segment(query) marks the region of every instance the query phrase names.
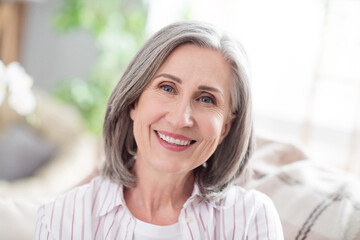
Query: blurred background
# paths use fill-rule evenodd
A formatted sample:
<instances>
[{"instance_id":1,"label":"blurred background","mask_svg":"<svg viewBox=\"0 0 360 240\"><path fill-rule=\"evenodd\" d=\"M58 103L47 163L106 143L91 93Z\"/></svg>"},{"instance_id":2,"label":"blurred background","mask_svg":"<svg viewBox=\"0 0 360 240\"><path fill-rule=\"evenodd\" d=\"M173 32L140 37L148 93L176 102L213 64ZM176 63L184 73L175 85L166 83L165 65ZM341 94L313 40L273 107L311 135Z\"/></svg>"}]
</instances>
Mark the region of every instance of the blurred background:
<instances>
[{"instance_id":1,"label":"blurred background","mask_svg":"<svg viewBox=\"0 0 360 240\"><path fill-rule=\"evenodd\" d=\"M30 1L0 1L0 99L0 173L3 179L12 180L31 175L41 166L59 154L68 158L76 155L70 147L78 136L86 134L92 145L83 144L84 151L95 159L101 155L100 139L102 123L107 99L127 64L147 37L169 23L184 19L201 20L213 23L236 37L244 46L250 59L254 100L255 131L258 136L296 144L305 150L312 159L359 176L360 170L360 1L356 0L255 0L251 1L239 0L180 0L176 1L160 0L36 0ZM30 161L28 156L40 156L41 160ZM27 171L18 173L19 166L26 166ZM17 158L24 159L27 155L27 161L16 164ZM85 164L81 161L78 168L84 168Z\"/></svg>"}]
</instances>

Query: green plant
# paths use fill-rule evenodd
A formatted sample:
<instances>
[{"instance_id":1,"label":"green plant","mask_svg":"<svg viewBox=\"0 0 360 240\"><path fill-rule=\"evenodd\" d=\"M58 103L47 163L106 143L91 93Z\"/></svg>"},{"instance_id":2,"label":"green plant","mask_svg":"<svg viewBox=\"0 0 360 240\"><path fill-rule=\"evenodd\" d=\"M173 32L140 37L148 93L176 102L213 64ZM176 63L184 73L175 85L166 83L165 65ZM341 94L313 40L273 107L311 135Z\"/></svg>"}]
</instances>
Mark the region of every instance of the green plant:
<instances>
[{"instance_id":1,"label":"green plant","mask_svg":"<svg viewBox=\"0 0 360 240\"><path fill-rule=\"evenodd\" d=\"M108 98L117 81L118 81L125 67L145 39L145 28L147 16L147 6L140 0L133 1L127 0L63 0L61 7L54 17L54 25L57 30L64 33L81 29L89 31L93 36L99 52L97 59L91 72L86 79L72 78L61 81L54 89L54 93L56 97L65 102L75 105L79 110L86 122L88 129L98 135L100 135L106 106Z\"/></svg>"}]
</instances>

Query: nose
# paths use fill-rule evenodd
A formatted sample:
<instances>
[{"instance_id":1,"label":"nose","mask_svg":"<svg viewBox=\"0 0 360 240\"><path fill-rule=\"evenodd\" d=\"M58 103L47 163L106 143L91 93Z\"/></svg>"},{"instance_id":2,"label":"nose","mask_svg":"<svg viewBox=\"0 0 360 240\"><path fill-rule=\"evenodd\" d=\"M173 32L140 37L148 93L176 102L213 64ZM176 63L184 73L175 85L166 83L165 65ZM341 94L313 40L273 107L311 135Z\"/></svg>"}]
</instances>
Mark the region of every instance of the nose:
<instances>
[{"instance_id":1,"label":"nose","mask_svg":"<svg viewBox=\"0 0 360 240\"><path fill-rule=\"evenodd\" d=\"M182 101L181 103L178 102L173 105L166 116L166 120L169 122L176 128L192 127L194 125L193 114L192 108L190 102L186 101Z\"/></svg>"}]
</instances>

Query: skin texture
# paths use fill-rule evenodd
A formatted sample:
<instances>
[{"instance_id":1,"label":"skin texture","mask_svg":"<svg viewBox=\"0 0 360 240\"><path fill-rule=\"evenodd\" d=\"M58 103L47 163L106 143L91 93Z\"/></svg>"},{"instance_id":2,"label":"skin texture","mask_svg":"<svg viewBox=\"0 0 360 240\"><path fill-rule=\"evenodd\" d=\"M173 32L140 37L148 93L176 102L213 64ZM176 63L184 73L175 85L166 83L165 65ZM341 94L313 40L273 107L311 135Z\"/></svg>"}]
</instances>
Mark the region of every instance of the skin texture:
<instances>
[{"instance_id":1,"label":"skin texture","mask_svg":"<svg viewBox=\"0 0 360 240\"><path fill-rule=\"evenodd\" d=\"M134 216L143 221L159 225L167 225L177 222L183 204L191 194L194 182L193 169L206 162L229 131L231 126L230 101L231 73L230 65L226 61L221 54L213 50L192 45L182 45L173 51L159 69L131 111L130 116L134 123L134 134L138 149L136 161L132 170L137 178L137 187L124 190L125 201ZM192 144L185 146L181 146L164 141L158 136L157 132L186 142Z\"/></svg>"}]
</instances>

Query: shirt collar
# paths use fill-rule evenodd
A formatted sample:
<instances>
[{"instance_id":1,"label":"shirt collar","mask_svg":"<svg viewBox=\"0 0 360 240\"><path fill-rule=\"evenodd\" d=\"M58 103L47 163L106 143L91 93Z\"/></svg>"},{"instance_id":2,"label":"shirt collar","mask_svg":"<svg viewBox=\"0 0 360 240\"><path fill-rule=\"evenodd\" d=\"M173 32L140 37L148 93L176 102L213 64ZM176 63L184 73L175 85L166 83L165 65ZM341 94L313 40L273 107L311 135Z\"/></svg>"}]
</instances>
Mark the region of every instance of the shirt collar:
<instances>
[{"instance_id":1,"label":"shirt collar","mask_svg":"<svg viewBox=\"0 0 360 240\"><path fill-rule=\"evenodd\" d=\"M207 205L219 210L221 209L225 209L233 207L236 202L236 201L239 196L238 191L235 189L238 187L234 186L230 186L226 191L224 194L223 198L217 201L213 200L212 201L210 200L206 201ZM199 203L200 202L202 198L201 195L198 185L196 183L192 197L190 197L190 199L192 198L191 202L195 202L194 201L196 198L199 199Z\"/></svg>"},{"instance_id":2,"label":"shirt collar","mask_svg":"<svg viewBox=\"0 0 360 240\"><path fill-rule=\"evenodd\" d=\"M99 191L99 203L105 203L103 204L97 204L95 210L97 216L103 216L120 206L122 206L126 208L126 204L124 199L123 190L123 185L115 182L107 178L102 178L100 183L100 187L104 191ZM219 202L212 201L206 202L211 206L217 209L223 209L228 208L233 206L235 202L237 197L236 190L233 185L227 192L225 197ZM182 208L187 208L189 204L195 202L200 203L201 199L201 193L198 185L195 181L193 191L191 195ZM105 193L108 191L108 194Z\"/></svg>"},{"instance_id":3,"label":"shirt collar","mask_svg":"<svg viewBox=\"0 0 360 240\"><path fill-rule=\"evenodd\" d=\"M108 213L120 206L126 206L123 193L123 185L115 182L105 177L101 177L100 188L100 190L98 196L98 204L95 205L95 209L96 215L97 217L106 215ZM102 203L103 201L103 204L99 204Z\"/></svg>"}]
</instances>

